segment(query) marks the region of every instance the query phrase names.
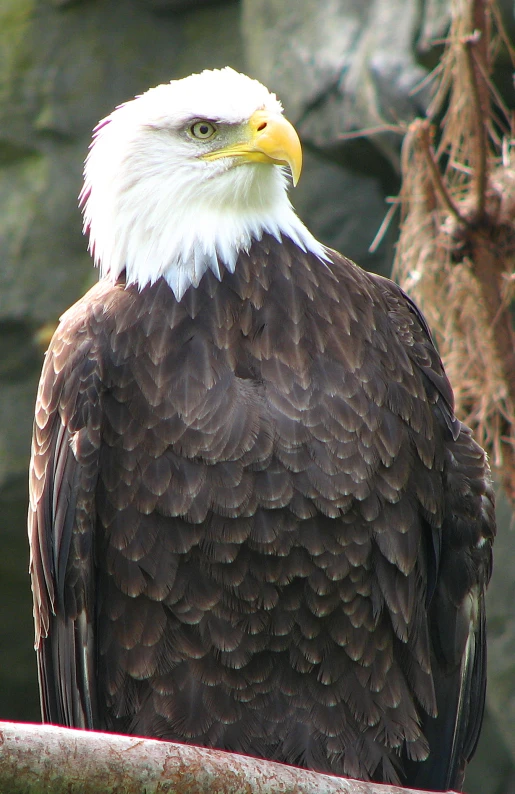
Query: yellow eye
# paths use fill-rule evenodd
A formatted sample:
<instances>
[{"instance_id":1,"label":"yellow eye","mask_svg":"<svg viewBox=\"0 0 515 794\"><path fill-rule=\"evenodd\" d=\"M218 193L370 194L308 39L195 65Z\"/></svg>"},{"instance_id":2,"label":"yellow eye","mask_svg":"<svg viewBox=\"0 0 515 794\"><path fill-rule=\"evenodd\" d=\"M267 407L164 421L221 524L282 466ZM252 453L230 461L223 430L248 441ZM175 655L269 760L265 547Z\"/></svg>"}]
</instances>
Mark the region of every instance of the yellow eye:
<instances>
[{"instance_id":1,"label":"yellow eye","mask_svg":"<svg viewBox=\"0 0 515 794\"><path fill-rule=\"evenodd\" d=\"M215 125L208 121L203 120L195 122L190 128L190 132L192 136L198 139L204 140L208 140L213 137L217 133L217 129Z\"/></svg>"}]
</instances>

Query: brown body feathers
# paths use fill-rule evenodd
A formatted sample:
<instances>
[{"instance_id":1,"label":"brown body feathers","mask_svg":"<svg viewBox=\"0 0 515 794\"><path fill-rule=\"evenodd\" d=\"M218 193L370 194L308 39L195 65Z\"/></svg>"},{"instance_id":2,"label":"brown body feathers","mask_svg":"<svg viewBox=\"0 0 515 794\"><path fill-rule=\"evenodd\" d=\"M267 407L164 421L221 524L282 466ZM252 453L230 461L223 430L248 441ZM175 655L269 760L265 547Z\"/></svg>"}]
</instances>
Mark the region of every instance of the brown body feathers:
<instances>
[{"instance_id":1,"label":"brown body feathers","mask_svg":"<svg viewBox=\"0 0 515 794\"><path fill-rule=\"evenodd\" d=\"M47 354L37 402L31 481L30 536L40 679L45 721L130 733L217 747L342 775L428 788L459 787L481 725L485 682L484 591L490 575L494 504L484 453L454 416L452 392L422 316L395 284L365 272L334 252L328 266L284 237L282 243L265 234L219 282L210 271L178 303L164 279L142 289L101 281L65 315Z\"/></svg>"}]
</instances>

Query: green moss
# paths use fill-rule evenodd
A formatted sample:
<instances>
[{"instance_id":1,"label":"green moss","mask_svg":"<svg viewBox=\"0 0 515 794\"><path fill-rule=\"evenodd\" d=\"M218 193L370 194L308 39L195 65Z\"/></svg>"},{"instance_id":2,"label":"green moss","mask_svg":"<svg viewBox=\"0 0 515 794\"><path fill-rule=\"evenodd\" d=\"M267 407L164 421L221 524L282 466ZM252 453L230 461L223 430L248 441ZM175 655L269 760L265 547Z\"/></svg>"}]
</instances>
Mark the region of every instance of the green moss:
<instances>
[{"instance_id":1,"label":"green moss","mask_svg":"<svg viewBox=\"0 0 515 794\"><path fill-rule=\"evenodd\" d=\"M14 76L18 75L23 65L25 49L23 42L33 18L37 0L3 0L0 4L0 104L10 92Z\"/></svg>"}]
</instances>

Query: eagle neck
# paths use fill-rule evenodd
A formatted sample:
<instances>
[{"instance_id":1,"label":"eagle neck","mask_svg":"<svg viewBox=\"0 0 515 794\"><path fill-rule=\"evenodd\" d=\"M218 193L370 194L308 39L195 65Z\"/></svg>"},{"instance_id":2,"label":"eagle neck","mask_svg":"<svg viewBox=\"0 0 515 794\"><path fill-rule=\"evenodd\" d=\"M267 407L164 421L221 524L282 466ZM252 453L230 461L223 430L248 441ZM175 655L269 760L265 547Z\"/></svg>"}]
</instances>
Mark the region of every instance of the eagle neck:
<instances>
[{"instance_id":1,"label":"eagle neck","mask_svg":"<svg viewBox=\"0 0 515 794\"><path fill-rule=\"evenodd\" d=\"M284 237L288 237L305 252L310 252L325 261L327 257L325 247L315 239L296 214L288 198L286 178L281 169L274 167L248 175L243 168L234 168L193 190L190 183L183 182L182 191L177 192L178 175L166 194L161 185L161 198L144 202L139 182L130 186L112 201L111 223L95 224L97 215L93 215L90 225L90 243L102 277L114 281L125 270L127 284L135 284L140 290L163 277L179 301L189 287L197 288L205 273L210 270L220 281L224 271L234 272L240 254L249 251L253 243L261 240L264 235L270 235L280 242Z\"/></svg>"}]
</instances>

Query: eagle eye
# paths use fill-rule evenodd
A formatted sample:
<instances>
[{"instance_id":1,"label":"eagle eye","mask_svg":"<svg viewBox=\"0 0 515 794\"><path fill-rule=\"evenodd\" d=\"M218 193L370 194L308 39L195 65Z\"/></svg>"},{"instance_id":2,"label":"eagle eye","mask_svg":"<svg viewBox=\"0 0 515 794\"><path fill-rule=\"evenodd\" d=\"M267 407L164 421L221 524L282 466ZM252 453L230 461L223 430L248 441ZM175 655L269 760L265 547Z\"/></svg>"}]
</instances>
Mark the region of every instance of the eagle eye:
<instances>
[{"instance_id":1,"label":"eagle eye","mask_svg":"<svg viewBox=\"0 0 515 794\"><path fill-rule=\"evenodd\" d=\"M198 121L192 124L189 131L194 138L204 140L208 140L215 136L217 132L216 126L212 123L203 119L202 121Z\"/></svg>"}]
</instances>

